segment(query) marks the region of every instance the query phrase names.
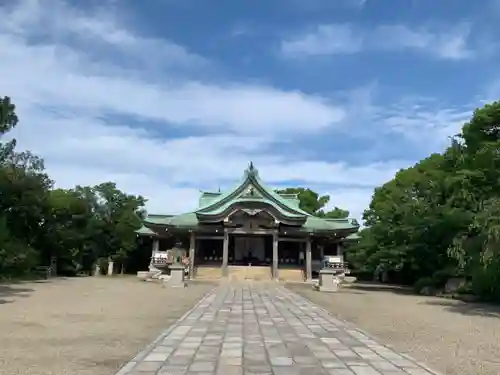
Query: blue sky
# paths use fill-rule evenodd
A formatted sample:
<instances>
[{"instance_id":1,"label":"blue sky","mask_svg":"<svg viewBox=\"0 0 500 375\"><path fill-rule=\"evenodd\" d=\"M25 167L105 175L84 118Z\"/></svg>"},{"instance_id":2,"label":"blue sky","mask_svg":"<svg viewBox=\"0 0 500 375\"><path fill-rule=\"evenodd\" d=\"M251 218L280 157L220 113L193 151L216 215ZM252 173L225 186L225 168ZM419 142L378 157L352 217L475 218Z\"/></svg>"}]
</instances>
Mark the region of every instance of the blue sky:
<instances>
[{"instance_id":1,"label":"blue sky","mask_svg":"<svg viewBox=\"0 0 500 375\"><path fill-rule=\"evenodd\" d=\"M200 191L228 187L237 182L251 159L263 177L272 186L305 186L331 195L331 204L346 208L358 219L368 204L374 188L390 179L399 168L407 167L432 152L442 150L475 108L500 95L500 74L498 70L500 23L500 0L245 0L109 0L105 1L21 0L0 5L4 17L0 29L0 49L1 95L11 96L17 105L21 121L14 134L21 148L28 148L45 158L48 171L61 188L113 180L125 191L146 196L150 213L177 213L194 208Z\"/></svg>"}]
</instances>

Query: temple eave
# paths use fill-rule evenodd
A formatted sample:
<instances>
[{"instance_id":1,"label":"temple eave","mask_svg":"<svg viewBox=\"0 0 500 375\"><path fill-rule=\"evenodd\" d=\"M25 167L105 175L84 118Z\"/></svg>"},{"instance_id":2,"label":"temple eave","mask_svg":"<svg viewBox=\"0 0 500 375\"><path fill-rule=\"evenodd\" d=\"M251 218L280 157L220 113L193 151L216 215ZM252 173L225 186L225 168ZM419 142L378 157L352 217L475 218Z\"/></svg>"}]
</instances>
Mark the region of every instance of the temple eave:
<instances>
[{"instance_id":1,"label":"temple eave","mask_svg":"<svg viewBox=\"0 0 500 375\"><path fill-rule=\"evenodd\" d=\"M135 232L141 235L158 235L158 232L162 233L168 231L182 232L189 231L205 232L206 233L226 230L231 231L239 230L243 233L244 229L243 229L237 227L225 226L224 223L218 222L209 222L205 223L201 222L200 223L191 225L154 225L154 230L146 226L142 227L147 229L147 231L142 229ZM340 237L342 238L350 236L358 231L358 227L348 228L331 229L315 228L309 228L301 226L289 227L264 228L254 229L258 232L267 231L269 232L274 231L278 233L291 235L296 234L302 234L317 235L329 237ZM245 230L246 234L252 235L252 230ZM357 238L352 237L348 240L357 240Z\"/></svg>"}]
</instances>

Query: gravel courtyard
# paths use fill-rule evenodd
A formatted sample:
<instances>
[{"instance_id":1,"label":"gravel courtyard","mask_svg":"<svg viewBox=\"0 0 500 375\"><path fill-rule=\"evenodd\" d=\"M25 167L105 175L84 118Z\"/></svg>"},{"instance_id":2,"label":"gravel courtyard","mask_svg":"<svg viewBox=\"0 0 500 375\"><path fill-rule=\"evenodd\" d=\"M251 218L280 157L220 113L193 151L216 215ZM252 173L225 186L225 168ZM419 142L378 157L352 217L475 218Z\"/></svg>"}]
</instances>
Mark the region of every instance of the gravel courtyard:
<instances>
[{"instance_id":1,"label":"gravel courtyard","mask_svg":"<svg viewBox=\"0 0 500 375\"><path fill-rule=\"evenodd\" d=\"M312 290L310 285L289 284L288 288L326 309L334 315L353 324L378 338L382 342L399 351L405 352L444 374L455 375L500 375L500 308L476 304L465 304L457 301L412 295L400 289L367 284L355 284L336 293L322 293Z\"/></svg>"},{"instance_id":2,"label":"gravel courtyard","mask_svg":"<svg viewBox=\"0 0 500 375\"><path fill-rule=\"evenodd\" d=\"M121 365L134 357L136 353L159 335L161 331L173 323L215 286L207 283L193 283L187 288L162 288L159 284L142 282L133 277L116 277L60 279L46 282L34 282L6 285L0 284L0 375L113 375Z\"/></svg>"}]
</instances>

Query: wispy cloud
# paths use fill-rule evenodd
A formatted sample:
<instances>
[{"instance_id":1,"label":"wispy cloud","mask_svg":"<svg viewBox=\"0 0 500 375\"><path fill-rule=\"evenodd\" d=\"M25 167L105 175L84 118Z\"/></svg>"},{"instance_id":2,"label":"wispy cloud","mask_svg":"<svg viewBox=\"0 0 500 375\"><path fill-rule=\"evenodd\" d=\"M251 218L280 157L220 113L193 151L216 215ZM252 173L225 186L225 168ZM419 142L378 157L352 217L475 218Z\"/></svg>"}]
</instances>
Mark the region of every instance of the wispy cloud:
<instances>
[{"instance_id":1,"label":"wispy cloud","mask_svg":"<svg viewBox=\"0 0 500 375\"><path fill-rule=\"evenodd\" d=\"M414 50L423 52L443 59L454 60L460 60L474 57L476 52L469 44L471 31L469 25L460 25L459 27L435 29L421 27L423 28L412 29L403 25L380 26L372 37L371 41L375 47L391 50Z\"/></svg>"},{"instance_id":2,"label":"wispy cloud","mask_svg":"<svg viewBox=\"0 0 500 375\"><path fill-rule=\"evenodd\" d=\"M283 41L281 47L283 53L288 56L302 56L304 55L315 56L356 53L361 49L363 42L362 36L356 34L349 25L342 24L338 25L319 25L316 29Z\"/></svg>"},{"instance_id":3,"label":"wispy cloud","mask_svg":"<svg viewBox=\"0 0 500 375\"><path fill-rule=\"evenodd\" d=\"M190 79L187 68L181 80L173 81L160 77L155 83L140 73L151 64L144 56L159 60L167 54L170 62L162 67L167 71L176 71L178 65L197 64L205 59L168 40L141 36L129 27L125 28L116 17L102 10L94 14L69 7L65 2L53 0L50 8L42 1L26 0L2 9L9 22L0 25L0 70L2 74L2 95L10 95L17 104L21 122L13 135L19 138L20 147L29 148L46 158L49 171L59 186L92 183L114 178L122 188L148 196L150 209L169 212L187 209L193 205L199 188L215 188L219 181L237 180L250 159L261 167L263 175L276 185L294 179L307 184L353 184L361 173L368 177L363 184L376 184L389 176L391 170L385 165L352 166L342 162L307 161L296 163L286 153L269 146L275 142L294 135L340 126L346 115L344 107L327 98L265 86L223 81L212 83ZM136 58L136 65L129 65L130 58Z\"/></svg>"},{"instance_id":4,"label":"wispy cloud","mask_svg":"<svg viewBox=\"0 0 500 375\"><path fill-rule=\"evenodd\" d=\"M214 188L237 179L251 159L260 168L263 178L275 185L300 183L332 194L332 203L348 208L358 218L374 186L386 181L400 168L411 163L403 159L385 162L329 160L318 152L305 161L295 156L300 149L314 150L316 145L304 144L300 138L312 134L354 132L356 126L364 126L375 134L380 131L375 125L386 126L393 134L402 134L395 124L400 123L398 111L391 112L373 98L370 89L354 92L352 98L333 98L263 84L259 85L225 80L223 76L207 80L204 73L213 68L213 61L168 38L141 34L105 4L94 10L73 8L63 1L22 0L0 7L6 21L0 25L0 70L2 74L1 95L10 95L17 104L21 123L14 133L22 147L29 148L46 159L49 172L59 186L67 187L76 184L91 184L114 179L122 189L147 196L150 211L177 212L191 209L197 200L199 188ZM359 36L346 30L326 27L323 37L339 35L354 43L342 46L338 41L335 48L353 49Z\"/></svg>"},{"instance_id":5,"label":"wispy cloud","mask_svg":"<svg viewBox=\"0 0 500 375\"><path fill-rule=\"evenodd\" d=\"M363 9L369 1L367 0L337 0L333 1L329 0L310 0L306 1L300 0L281 0L283 6L290 7L290 6L297 10L302 11L311 12L315 12L334 9L337 10L341 7L344 7L358 9Z\"/></svg>"},{"instance_id":6,"label":"wispy cloud","mask_svg":"<svg viewBox=\"0 0 500 375\"><path fill-rule=\"evenodd\" d=\"M376 116L376 121L386 131L400 133L406 138L420 144L422 150L426 153L437 152L443 150L449 143L449 137L459 133L463 125L470 117L474 108L472 105L459 106L446 106L433 100L417 99L402 101L391 106L385 107Z\"/></svg>"},{"instance_id":7,"label":"wispy cloud","mask_svg":"<svg viewBox=\"0 0 500 375\"><path fill-rule=\"evenodd\" d=\"M477 52L471 44L470 36L471 31L469 26L464 24L453 28L433 28L429 27L411 28L405 25L386 25L377 27L373 30L363 30L347 24L330 24L326 25L320 25L313 31L309 30L282 41L281 50L284 55L293 57L318 56L353 53L363 51L398 51L411 50L423 53L443 59L452 60L461 60L475 57Z\"/></svg>"}]
</instances>

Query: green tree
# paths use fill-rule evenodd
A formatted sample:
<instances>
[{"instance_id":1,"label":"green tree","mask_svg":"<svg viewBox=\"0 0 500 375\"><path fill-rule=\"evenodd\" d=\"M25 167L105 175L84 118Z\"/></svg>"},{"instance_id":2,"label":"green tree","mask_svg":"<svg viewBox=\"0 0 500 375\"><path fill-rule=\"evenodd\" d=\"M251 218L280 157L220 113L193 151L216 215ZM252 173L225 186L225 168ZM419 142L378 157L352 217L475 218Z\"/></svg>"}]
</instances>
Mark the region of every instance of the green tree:
<instances>
[{"instance_id":1,"label":"green tree","mask_svg":"<svg viewBox=\"0 0 500 375\"><path fill-rule=\"evenodd\" d=\"M345 218L349 216L349 211L336 207L330 211L325 211L325 206L330 202L330 197L326 195L321 196L316 192L308 188L299 187L276 190L280 194L284 194L297 195L299 202L299 207L303 210L312 215L328 218Z\"/></svg>"},{"instance_id":2,"label":"green tree","mask_svg":"<svg viewBox=\"0 0 500 375\"><path fill-rule=\"evenodd\" d=\"M48 265L52 256L58 257L58 272L68 275L74 275L80 271L89 271L94 263L100 258L115 258L123 267L136 243L135 230L140 227L145 201L142 197L127 194L119 190L114 183L110 182L94 186L77 186L73 189L53 189L53 183L45 172L43 160L29 151L16 151L16 141L13 139L8 142L0 143L0 277L5 277L30 273L37 265ZM18 124L18 118L15 112L15 107L9 98L0 98L0 139Z\"/></svg>"},{"instance_id":3,"label":"green tree","mask_svg":"<svg viewBox=\"0 0 500 375\"><path fill-rule=\"evenodd\" d=\"M500 192L498 188L500 181L500 155L498 151L500 147L500 102L495 102L475 111L470 121L465 124L460 135L462 142L456 149L457 160L456 164L457 172L453 181L458 189L455 198L456 203L461 205L468 211L469 225L456 233L454 243L449 250L449 254L458 261L461 269L472 278L472 286L476 293L484 298L500 300L500 254L499 250L500 230L499 222L500 214Z\"/></svg>"},{"instance_id":4,"label":"green tree","mask_svg":"<svg viewBox=\"0 0 500 375\"><path fill-rule=\"evenodd\" d=\"M146 201L143 197L126 194L118 189L114 183L108 182L96 186L91 190L96 198L97 205L95 214L99 220L98 228L100 245L104 247L100 254L102 256L110 257L119 262L123 270L124 265L130 253L137 245L136 241L137 237L135 231L142 226L142 219L144 215L144 206Z\"/></svg>"},{"instance_id":5,"label":"green tree","mask_svg":"<svg viewBox=\"0 0 500 375\"><path fill-rule=\"evenodd\" d=\"M500 191L498 187L500 179L500 102L495 102L475 111L470 121L463 125L462 131L442 154L434 154L413 166L397 173L393 180L376 189L369 207L363 214L367 228L362 232L360 242L351 249L350 260L359 269L372 272L380 265L410 284L421 278L431 278L438 284L444 280L437 275L464 275L470 278L473 290L481 297L500 300L500 256L499 251L500 229Z\"/></svg>"},{"instance_id":6,"label":"green tree","mask_svg":"<svg viewBox=\"0 0 500 375\"><path fill-rule=\"evenodd\" d=\"M18 122L18 118L15 111L15 105L11 101L9 97L0 98L0 140L2 136L11 130L16 126ZM5 144L0 142L0 163L3 163L4 159L12 152L15 146L15 139Z\"/></svg>"},{"instance_id":7,"label":"green tree","mask_svg":"<svg viewBox=\"0 0 500 375\"><path fill-rule=\"evenodd\" d=\"M326 218L339 219L347 218L349 215L349 211L347 210L342 209L336 206L335 206L333 210L324 212L323 210L320 210L317 215L318 216Z\"/></svg>"}]
</instances>

